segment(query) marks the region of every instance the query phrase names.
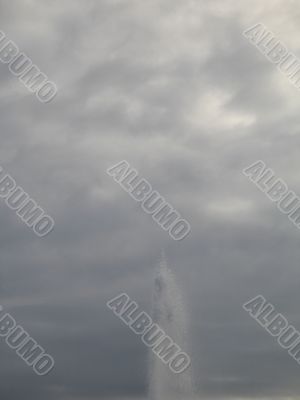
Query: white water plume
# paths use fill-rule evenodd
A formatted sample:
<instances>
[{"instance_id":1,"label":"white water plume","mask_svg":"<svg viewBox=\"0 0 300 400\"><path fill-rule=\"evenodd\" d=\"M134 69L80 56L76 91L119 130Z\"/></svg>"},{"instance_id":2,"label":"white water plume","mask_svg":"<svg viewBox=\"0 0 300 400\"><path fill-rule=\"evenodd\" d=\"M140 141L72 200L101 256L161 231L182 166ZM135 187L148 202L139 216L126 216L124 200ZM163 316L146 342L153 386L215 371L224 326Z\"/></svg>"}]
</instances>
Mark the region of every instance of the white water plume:
<instances>
[{"instance_id":1,"label":"white water plume","mask_svg":"<svg viewBox=\"0 0 300 400\"><path fill-rule=\"evenodd\" d=\"M174 274L169 267L163 254L156 273L153 303L153 322L159 325L164 331L184 351L188 352L186 340L187 333L186 330L186 316L181 295L175 280ZM173 373L156 355L150 352L149 369L149 400L179 400L191 399L193 395L191 373L191 366L184 372L180 374Z\"/></svg>"}]
</instances>

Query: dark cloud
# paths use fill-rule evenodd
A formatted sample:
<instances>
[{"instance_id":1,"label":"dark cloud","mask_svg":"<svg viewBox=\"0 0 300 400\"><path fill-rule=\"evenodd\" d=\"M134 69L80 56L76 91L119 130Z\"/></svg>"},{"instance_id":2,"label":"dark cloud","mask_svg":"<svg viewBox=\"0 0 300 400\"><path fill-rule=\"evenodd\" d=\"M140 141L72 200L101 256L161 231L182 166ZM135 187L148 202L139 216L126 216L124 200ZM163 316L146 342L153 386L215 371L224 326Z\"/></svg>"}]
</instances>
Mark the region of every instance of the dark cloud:
<instances>
[{"instance_id":1,"label":"dark cloud","mask_svg":"<svg viewBox=\"0 0 300 400\"><path fill-rule=\"evenodd\" d=\"M197 1L59 0L54 1L14 0L9 2L0 1L0 28L59 86L59 93L51 104L42 104L9 72L6 65L0 64L1 93L0 98L1 132L0 163L15 179L56 221L54 232L41 240L2 202L0 206L1 304L55 359L56 367L47 377L39 377L1 341L1 399L89 400L146 398L147 392L147 350L138 338L105 307L106 301L125 291L146 311L150 313L155 265L163 248L182 288L189 314L190 348L197 398L237 397L241 398L294 397L299 395L299 366L242 308L243 302L261 293L299 330L299 232L255 186L242 175L242 169L261 158L299 194L299 115L300 93L242 35L243 29L262 21L296 52L299 48L297 2L278 0L239 2L228 0ZM106 169L124 158L192 224L192 232L183 242L175 242L105 173Z\"/></svg>"}]
</instances>

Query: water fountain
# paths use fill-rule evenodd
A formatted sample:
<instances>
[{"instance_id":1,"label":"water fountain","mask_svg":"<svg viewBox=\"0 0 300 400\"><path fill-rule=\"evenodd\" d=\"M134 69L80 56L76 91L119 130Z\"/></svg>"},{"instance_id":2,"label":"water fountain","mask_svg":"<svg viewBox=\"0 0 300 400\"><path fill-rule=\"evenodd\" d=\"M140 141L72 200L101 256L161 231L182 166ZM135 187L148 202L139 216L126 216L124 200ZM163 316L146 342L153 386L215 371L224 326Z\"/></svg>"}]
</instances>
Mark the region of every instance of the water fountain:
<instances>
[{"instance_id":1,"label":"water fountain","mask_svg":"<svg viewBox=\"0 0 300 400\"><path fill-rule=\"evenodd\" d=\"M162 254L161 260L156 272L154 293L153 298L153 312L152 317L154 322L158 324L181 348L188 353L186 338L187 334L186 329L186 313L184 309L182 298L173 273L168 265L164 254ZM150 351L149 358L149 400L179 400L191 399L193 395L191 372L191 366L184 372L180 374L175 374L154 354Z\"/></svg>"}]
</instances>

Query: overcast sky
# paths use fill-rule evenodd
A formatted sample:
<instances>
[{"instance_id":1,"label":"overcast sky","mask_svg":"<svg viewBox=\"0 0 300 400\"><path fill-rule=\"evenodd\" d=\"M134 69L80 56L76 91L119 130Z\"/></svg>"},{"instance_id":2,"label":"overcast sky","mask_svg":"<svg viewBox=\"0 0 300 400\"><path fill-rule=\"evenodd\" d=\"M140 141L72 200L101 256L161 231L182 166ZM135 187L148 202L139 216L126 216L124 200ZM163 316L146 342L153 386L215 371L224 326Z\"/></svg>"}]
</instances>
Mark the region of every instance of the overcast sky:
<instances>
[{"instance_id":1,"label":"overcast sky","mask_svg":"<svg viewBox=\"0 0 300 400\"><path fill-rule=\"evenodd\" d=\"M260 158L289 184L290 188L300 195L299 151L300 93L241 33L260 21L300 57L300 5L295 0L0 0L0 27L60 89L57 96L50 104L42 104L9 71L6 65L0 63L0 121L1 131L0 164L56 221L54 232L40 239L1 201L0 206L1 304L55 359L55 369L48 375L40 378L0 339L0 397L4 400L121 400L144 399L147 395L147 350L138 337L108 310L105 302L124 291L146 311L150 312L155 268L163 248L182 290L188 312L189 343L193 375L198 398L295 398L300 396L300 366L242 308L243 303L259 294L265 296L296 328L300 330L300 231L240 171ZM183 241L173 241L105 171L124 158L191 223L192 231Z\"/></svg>"}]
</instances>

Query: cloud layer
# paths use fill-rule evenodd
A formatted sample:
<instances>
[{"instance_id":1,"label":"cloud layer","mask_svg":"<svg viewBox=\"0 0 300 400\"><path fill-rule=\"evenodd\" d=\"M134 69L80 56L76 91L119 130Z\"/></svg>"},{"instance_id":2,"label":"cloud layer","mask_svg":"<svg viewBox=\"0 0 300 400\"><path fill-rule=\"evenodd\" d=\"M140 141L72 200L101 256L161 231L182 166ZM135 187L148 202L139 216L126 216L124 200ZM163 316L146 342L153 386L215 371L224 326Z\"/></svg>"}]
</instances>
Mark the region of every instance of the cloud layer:
<instances>
[{"instance_id":1,"label":"cloud layer","mask_svg":"<svg viewBox=\"0 0 300 400\"><path fill-rule=\"evenodd\" d=\"M14 178L56 221L54 232L40 239L2 202L0 207L1 303L14 317L55 359L56 367L47 377L38 377L1 341L1 399L87 400L144 398L147 394L147 350L136 336L105 307L106 301L124 291L150 313L154 269L163 247L182 288L189 312L190 350L197 396L205 398L233 397L254 398L300 396L299 367L243 310L242 303L259 294L263 295L299 330L299 279L300 233L242 174L242 169L261 158L300 196L299 152L300 94L242 35L243 30L261 21L296 54L300 51L299 30L300 9L296 1L278 0L251 1L215 0L206 1L152 0L56 0L50 1L14 0L10 2L0 1L0 28L59 86L58 96L49 104L41 104L1 63L0 70L1 93L0 97L1 131L0 163ZM183 242L175 242L105 173L106 169L124 158L192 224L192 233Z\"/></svg>"}]
</instances>

